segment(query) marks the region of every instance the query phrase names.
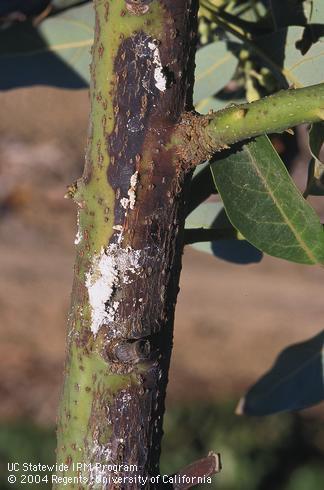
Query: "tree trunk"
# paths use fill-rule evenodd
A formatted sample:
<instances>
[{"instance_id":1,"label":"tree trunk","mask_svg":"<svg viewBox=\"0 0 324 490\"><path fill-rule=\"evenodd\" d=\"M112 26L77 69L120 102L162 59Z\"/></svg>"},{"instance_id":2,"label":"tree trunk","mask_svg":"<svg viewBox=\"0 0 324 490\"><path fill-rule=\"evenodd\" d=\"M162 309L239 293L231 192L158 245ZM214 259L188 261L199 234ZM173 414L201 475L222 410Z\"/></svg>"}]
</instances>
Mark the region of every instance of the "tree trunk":
<instances>
[{"instance_id":1,"label":"tree trunk","mask_svg":"<svg viewBox=\"0 0 324 490\"><path fill-rule=\"evenodd\" d=\"M64 387L59 415L57 462L65 465L54 484L55 488L151 489L160 487L161 483L146 478L158 475L165 395L172 344L174 312L180 274L188 174L183 170L174 141L176 126L185 110L191 109L196 31L197 0L97 0L95 36L93 51L89 137L84 174L68 192L78 205L78 233L76 239L77 255L71 307L68 325L68 343ZM60 477L72 477L67 486ZM120 465L120 468L108 468L100 465ZM128 465L135 465L137 471L129 471Z\"/></svg>"}]
</instances>

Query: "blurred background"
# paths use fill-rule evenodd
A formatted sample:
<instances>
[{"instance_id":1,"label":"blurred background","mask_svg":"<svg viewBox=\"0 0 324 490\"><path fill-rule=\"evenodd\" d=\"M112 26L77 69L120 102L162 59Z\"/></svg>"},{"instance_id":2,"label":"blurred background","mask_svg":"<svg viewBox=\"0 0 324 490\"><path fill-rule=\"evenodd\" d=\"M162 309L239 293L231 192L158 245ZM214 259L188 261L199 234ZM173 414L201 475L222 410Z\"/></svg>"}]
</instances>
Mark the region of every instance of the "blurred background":
<instances>
[{"instance_id":1,"label":"blurred background","mask_svg":"<svg viewBox=\"0 0 324 490\"><path fill-rule=\"evenodd\" d=\"M323 269L293 264L265 256L259 264L236 265L188 247L184 255L180 294L176 314L175 339L168 394L162 462L162 473L171 473L213 450L222 453L223 469L209 488L228 490L317 490L324 488L324 421L323 404L297 414L283 414L262 418L237 416L234 412L239 399L255 381L269 369L282 349L319 333L321 328ZM1 366L0 387L0 489L20 488L6 483L7 461L54 462L55 422L63 369L65 330L72 281L76 224L74 204L63 198L67 186L82 174L88 111L88 94L86 90L72 91L41 87L4 92L0 94L1 119L0 124L0 362ZM305 184L308 160L306 134L302 127L295 138L288 135L274 141L281 153L288 152L294 177L301 188ZM315 197L311 200L323 217L324 205Z\"/></svg>"}]
</instances>

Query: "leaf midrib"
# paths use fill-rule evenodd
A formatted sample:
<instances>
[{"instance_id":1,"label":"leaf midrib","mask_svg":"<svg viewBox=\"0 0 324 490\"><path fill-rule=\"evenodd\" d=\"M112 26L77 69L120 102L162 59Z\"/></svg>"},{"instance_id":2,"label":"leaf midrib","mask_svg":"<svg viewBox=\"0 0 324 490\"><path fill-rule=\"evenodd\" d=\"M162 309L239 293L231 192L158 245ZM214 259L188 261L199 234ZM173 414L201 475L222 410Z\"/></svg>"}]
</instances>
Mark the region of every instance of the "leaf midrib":
<instances>
[{"instance_id":1,"label":"leaf midrib","mask_svg":"<svg viewBox=\"0 0 324 490\"><path fill-rule=\"evenodd\" d=\"M265 188L269 194L271 198L277 207L284 221L287 225L295 237L297 241L308 257L314 264L318 262L316 258L306 244L295 230L293 225L284 211L282 207L272 191L272 190L264 176L258 166L255 158L250 149L250 148L246 147L246 148L251 160L251 162L257 174L260 178Z\"/></svg>"}]
</instances>

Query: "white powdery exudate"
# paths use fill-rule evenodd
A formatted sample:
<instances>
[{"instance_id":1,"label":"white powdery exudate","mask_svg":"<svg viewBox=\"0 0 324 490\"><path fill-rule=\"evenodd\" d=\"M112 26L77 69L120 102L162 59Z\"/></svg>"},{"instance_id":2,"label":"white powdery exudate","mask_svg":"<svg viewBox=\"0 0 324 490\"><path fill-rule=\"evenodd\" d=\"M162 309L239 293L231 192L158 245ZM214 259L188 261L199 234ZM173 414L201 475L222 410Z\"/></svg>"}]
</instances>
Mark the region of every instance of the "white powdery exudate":
<instances>
[{"instance_id":1,"label":"white powdery exudate","mask_svg":"<svg viewBox=\"0 0 324 490\"><path fill-rule=\"evenodd\" d=\"M106 249L102 247L100 253L93 258L92 265L86 276L85 284L88 291L89 301L91 308L91 328L93 335L97 334L101 326L113 322L119 305L119 301L112 301L112 296L116 288L123 283L129 283L133 280L130 275L140 274L141 267L140 264L141 250L135 250L130 247L122 248L116 244L111 244Z\"/></svg>"},{"instance_id":2,"label":"white powdery exudate","mask_svg":"<svg viewBox=\"0 0 324 490\"><path fill-rule=\"evenodd\" d=\"M82 233L80 227L80 214L78 209L77 218L77 233L74 242L75 245L77 245L81 242L82 238Z\"/></svg>"},{"instance_id":3,"label":"white powdery exudate","mask_svg":"<svg viewBox=\"0 0 324 490\"><path fill-rule=\"evenodd\" d=\"M153 52L153 62L155 66L154 74L155 84L155 85L158 89L159 90L163 92L166 90L167 82L166 77L163 71L163 68L158 47L155 42L150 42L149 41L148 46Z\"/></svg>"}]
</instances>

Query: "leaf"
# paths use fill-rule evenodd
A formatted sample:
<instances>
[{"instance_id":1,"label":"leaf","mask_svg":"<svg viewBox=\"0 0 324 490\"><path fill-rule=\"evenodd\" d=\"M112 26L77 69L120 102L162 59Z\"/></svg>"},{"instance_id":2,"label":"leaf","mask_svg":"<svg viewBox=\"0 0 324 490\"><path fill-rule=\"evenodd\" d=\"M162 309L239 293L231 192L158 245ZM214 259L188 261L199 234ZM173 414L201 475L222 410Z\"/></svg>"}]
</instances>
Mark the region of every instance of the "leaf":
<instances>
[{"instance_id":1,"label":"leaf","mask_svg":"<svg viewBox=\"0 0 324 490\"><path fill-rule=\"evenodd\" d=\"M324 124L322 121L321 123L313 124L309 133L309 142L310 150L312 154L312 158L309 164L308 174L308 178L306 190L304 194L305 196L312 195L324 195L324 163L320 159L320 152L324 142Z\"/></svg>"},{"instance_id":2,"label":"leaf","mask_svg":"<svg viewBox=\"0 0 324 490\"><path fill-rule=\"evenodd\" d=\"M271 60L272 64L269 68L276 68L277 74L281 73L286 79L289 85L293 85L298 88L299 87L311 85L320 83L324 81L324 41L321 39L309 48L309 42L307 40L307 47L303 41L303 28L294 26L287 29L282 29L274 33L258 38L257 44L267 55ZM266 65L266 60L263 60Z\"/></svg>"},{"instance_id":3,"label":"leaf","mask_svg":"<svg viewBox=\"0 0 324 490\"><path fill-rule=\"evenodd\" d=\"M324 263L324 234L323 229L315 212L304 199L291 179L283 163L266 136L261 136L234 153L212 164L211 167L216 186L222 198L228 216L234 227L238 229L247 240L259 249L271 255L292 261L307 264Z\"/></svg>"},{"instance_id":4,"label":"leaf","mask_svg":"<svg viewBox=\"0 0 324 490\"><path fill-rule=\"evenodd\" d=\"M270 415L279 412L305 409L324 400L324 352L323 348L324 342L324 330L321 333L304 342L293 345L287 348L281 352L271 369L256 383L240 401L235 413L256 416Z\"/></svg>"},{"instance_id":5,"label":"leaf","mask_svg":"<svg viewBox=\"0 0 324 490\"><path fill-rule=\"evenodd\" d=\"M258 262L262 259L262 253L245 240L225 239L208 242L197 242L191 246L197 250L202 251L213 255L224 260L238 264L246 264ZM186 218L186 229L202 228L206 229L225 230L231 230L232 226L228 219L222 203L218 202L208 202L200 205Z\"/></svg>"},{"instance_id":6,"label":"leaf","mask_svg":"<svg viewBox=\"0 0 324 490\"><path fill-rule=\"evenodd\" d=\"M231 79L235 71L238 62L236 56L228 49L226 41L216 41L199 49L196 56L196 64L195 79L193 99L195 104L201 100L209 97L215 94L225 86Z\"/></svg>"},{"instance_id":7,"label":"leaf","mask_svg":"<svg viewBox=\"0 0 324 490\"><path fill-rule=\"evenodd\" d=\"M82 88L88 86L90 75L89 65L90 61L90 50L93 40L94 10L91 3L86 3L80 6L66 10L53 16L47 18L35 28L30 21L16 24L6 29L0 30L0 89L7 89L38 84L46 84L69 88Z\"/></svg>"}]
</instances>

